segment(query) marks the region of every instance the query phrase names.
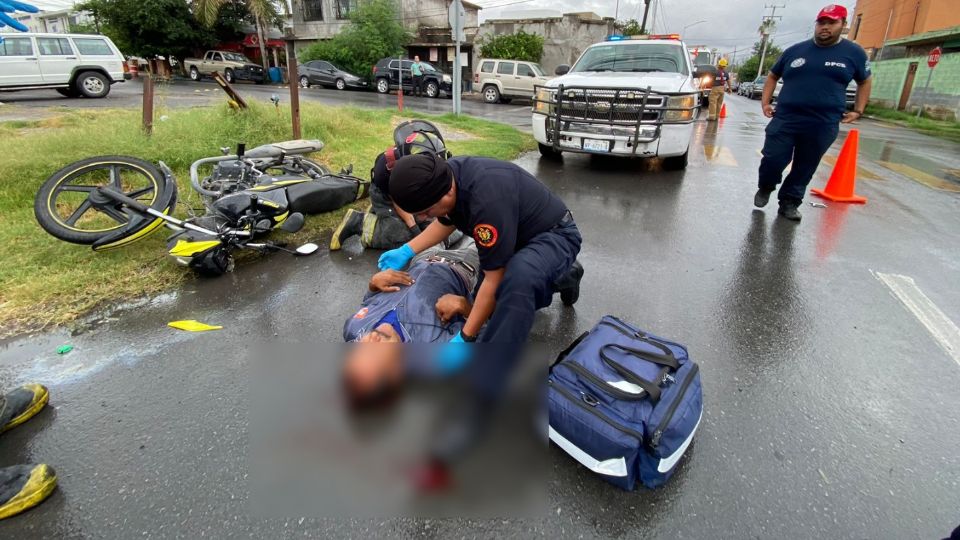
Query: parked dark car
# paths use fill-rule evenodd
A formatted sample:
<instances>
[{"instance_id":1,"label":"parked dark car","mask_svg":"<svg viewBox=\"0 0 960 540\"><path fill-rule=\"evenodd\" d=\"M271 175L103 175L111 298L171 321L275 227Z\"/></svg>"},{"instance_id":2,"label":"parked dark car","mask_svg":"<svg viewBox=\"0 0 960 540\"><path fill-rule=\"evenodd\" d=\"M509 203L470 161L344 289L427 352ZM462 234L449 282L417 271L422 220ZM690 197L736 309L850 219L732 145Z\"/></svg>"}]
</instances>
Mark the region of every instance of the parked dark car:
<instances>
[{"instance_id":1,"label":"parked dark car","mask_svg":"<svg viewBox=\"0 0 960 540\"><path fill-rule=\"evenodd\" d=\"M379 93L387 93L398 88L400 80L400 73L402 68L402 80L404 92L410 92L413 88L410 66L414 61L406 59L402 60L394 58L384 58L377 62L373 69L374 86ZM441 93L445 93L448 97L452 96L452 77L440 71L427 62L421 61L423 72L423 92L429 97L433 98L440 97Z\"/></svg>"},{"instance_id":2,"label":"parked dark car","mask_svg":"<svg viewBox=\"0 0 960 540\"><path fill-rule=\"evenodd\" d=\"M314 85L326 87L334 87L341 91L348 88L365 89L369 88L369 82L363 78L341 69L329 62L320 60L314 60L302 64L299 68L300 73L299 80L301 88L307 88Z\"/></svg>"}]
</instances>

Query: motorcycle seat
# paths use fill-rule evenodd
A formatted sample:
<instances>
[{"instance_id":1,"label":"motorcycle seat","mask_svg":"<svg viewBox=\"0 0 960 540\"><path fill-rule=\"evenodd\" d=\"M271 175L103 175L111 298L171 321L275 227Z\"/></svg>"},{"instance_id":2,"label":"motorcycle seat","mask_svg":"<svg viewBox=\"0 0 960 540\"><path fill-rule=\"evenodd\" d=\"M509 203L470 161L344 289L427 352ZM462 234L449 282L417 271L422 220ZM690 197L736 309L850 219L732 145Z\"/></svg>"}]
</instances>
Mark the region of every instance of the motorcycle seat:
<instances>
[{"instance_id":1,"label":"motorcycle seat","mask_svg":"<svg viewBox=\"0 0 960 540\"><path fill-rule=\"evenodd\" d=\"M245 153L245 157L252 159L271 158L278 158L282 155L302 155L320 151L324 148L324 143L319 140L309 140L300 139L262 145L254 148Z\"/></svg>"}]
</instances>

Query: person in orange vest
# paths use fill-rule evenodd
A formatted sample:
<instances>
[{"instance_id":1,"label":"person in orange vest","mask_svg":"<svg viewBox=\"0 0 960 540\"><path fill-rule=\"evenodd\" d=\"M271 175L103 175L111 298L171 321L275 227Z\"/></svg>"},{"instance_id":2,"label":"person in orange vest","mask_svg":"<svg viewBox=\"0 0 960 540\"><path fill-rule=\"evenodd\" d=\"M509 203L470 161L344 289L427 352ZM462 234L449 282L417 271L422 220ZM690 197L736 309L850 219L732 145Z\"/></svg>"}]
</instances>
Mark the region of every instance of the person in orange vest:
<instances>
[{"instance_id":1,"label":"person in orange vest","mask_svg":"<svg viewBox=\"0 0 960 540\"><path fill-rule=\"evenodd\" d=\"M730 76L726 69L728 62L725 58L721 58L718 63L718 67L713 86L709 95L708 121L713 121L717 120L722 106L725 92L731 92Z\"/></svg>"}]
</instances>

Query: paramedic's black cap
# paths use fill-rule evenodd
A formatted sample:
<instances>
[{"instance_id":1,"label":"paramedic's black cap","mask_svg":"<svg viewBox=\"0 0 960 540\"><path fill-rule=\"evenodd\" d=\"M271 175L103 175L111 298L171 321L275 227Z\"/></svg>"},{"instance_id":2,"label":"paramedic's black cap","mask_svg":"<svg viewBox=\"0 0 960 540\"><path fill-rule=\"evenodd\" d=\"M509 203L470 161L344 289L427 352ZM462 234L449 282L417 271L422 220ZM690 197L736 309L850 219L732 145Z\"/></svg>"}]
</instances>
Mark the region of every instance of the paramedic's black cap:
<instances>
[{"instance_id":1,"label":"paramedic's black cap","mask_svg":"<svg viewBox=\"0 0 960 540\"><path fill-rule=\"evenodd\" d=\"M427 152L405 156L397 161L391 173L389 187L390 196L397 205L406 212L415 213L423 211L435 204L450 190L452 183L452 174L444 159L431 153Z\"/></svg>"}]
</instances>

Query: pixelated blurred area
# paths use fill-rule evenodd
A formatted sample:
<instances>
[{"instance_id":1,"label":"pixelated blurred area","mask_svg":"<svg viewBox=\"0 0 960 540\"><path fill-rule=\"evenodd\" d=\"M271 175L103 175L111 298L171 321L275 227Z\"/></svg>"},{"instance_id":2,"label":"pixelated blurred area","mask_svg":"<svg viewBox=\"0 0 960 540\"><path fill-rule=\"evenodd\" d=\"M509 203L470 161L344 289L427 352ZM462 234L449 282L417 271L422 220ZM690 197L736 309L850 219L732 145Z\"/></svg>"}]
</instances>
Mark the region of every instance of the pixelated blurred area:
<instances>
[{"instance_id":1,"label":"pixelated blurred area","mask_svg":"<svg viewBox=\"0 0 960 540\"><path fill-rule=\"evenodd\" d=\"M440 346L374 343L262 346L251 349L251 402L250 427L252 512L263 517L461 517L472 518L544 516L548 469L545 406L546 351L514 350L472 344L470 361L454 372L432 367Z\"/></svg>"}]
</instances>

